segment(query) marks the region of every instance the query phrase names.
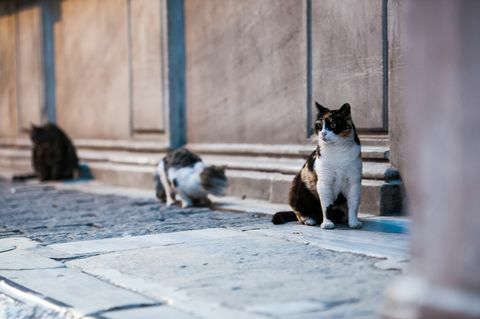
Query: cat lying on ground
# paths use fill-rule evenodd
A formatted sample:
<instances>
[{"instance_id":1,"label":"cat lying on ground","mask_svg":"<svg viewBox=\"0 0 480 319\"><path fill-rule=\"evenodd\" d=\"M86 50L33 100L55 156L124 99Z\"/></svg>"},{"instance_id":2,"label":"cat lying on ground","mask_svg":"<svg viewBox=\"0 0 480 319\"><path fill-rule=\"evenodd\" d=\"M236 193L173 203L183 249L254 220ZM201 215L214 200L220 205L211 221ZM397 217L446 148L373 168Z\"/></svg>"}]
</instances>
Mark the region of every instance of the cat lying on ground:
<instances>
[{"instance_id":1,"label":"cat lying on ground","mask_svg":"<svg viewBox=\"0 0 480 319\"><path fill-rule=\"evenodd\" d=\"M293 211L276 213L273 217L272 222L278 224L297 220L303 224L312 226L318 224L325 229L333 229L335 226L334 222L343 222L347 216L349 228L360 228L362 224L357 217L358 210L360 202L362 165L360 143L354 124L351 117L350 105L346 103L339 110L330 110L316 103L318 113L315 125L315 132L318 137L318 144L316 150L311 154L302 168L293 180L289 195L289 203ZM344 211L346 203L348 207L348 215Z\"/></svg>"},{"instance_id":2,"label":"cat lying on ground","mask_svg":"<svg viewBox=\"0 0 480 319\"><path fill-rule=\"evenodd\" d=\"M37 178L41 181L70 179L79 174L79 162L74 145L68 136L56 125L51 122L42 126L31 126L30 137L32 144L32 151L31 160L34 173L22 175L14 175L13 180L21 181L32 178Z\"/></svg>"},{"instance_id":3,"label":"cat lying on ground","mask_svg":"<svg viewBox=\"0 0 480 319\"><path fill-rule=\"evenodd\" d=\"M183 208L193 206L209 206L211 203L207 195L210 194L219 196L223 195L228 185L224 167L210 166L206 166L199 156L191 152L185 148L181 148L167 154L159 163L157 167L155 176L156 184L156 195L159 200L167 203L168 206L174 205L177 193L180 198Z\"/></svg>"}]
</instances>

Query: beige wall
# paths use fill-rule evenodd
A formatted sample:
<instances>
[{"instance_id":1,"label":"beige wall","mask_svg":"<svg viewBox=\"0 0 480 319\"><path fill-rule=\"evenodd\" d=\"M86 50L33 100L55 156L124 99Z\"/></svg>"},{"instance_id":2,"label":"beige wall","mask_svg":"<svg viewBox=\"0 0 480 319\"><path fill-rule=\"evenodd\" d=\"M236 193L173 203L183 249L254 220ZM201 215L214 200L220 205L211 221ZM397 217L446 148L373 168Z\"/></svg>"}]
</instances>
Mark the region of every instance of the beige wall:
<instances>
[{"instance_id":1,"label":"beige wall","mask_svg":"<svg viewBox=\"0 0 480 319\"><path fill-rule=\"evenodd\" d=\"M162 44L162 1L142 0L123 1L117 0L67 0L60 3L60 18L55 27L57 99L57 122L75 137L82 138L117 139L129 139L136 132L161 133L164 127L163 65Z\"/></svg>"},{"instance_id":2,"label":"beige wall","mask_svg":"<svg viewBox=\"0 0 480 319\"><path fill-rule=\"evenodd\" d=\"M401 0L389 0L388 13L389 59L389 73L388 77L389 87L389 129L390 151L390 160L392 164L402 171L405 165L405 152L403 140L405 136L404 127L404 115L405 105L403 100L404 92L403 76L404 70L404 48L405 50L404 40L402 35L405 27L402 14L405 9L405 2Z\"/></svg>"},{"instance_id":3,"label":"beige wall","mask_svg":"<svg viewBox=\"0 0 480 319\"><path fill-rule=\"evenodd\" d=\"M127 10L127 2L115 0L67 0L60 3L59 21L55 25L56 86L57 100L57 119L59 124L75 138L128 138L131 132L130 117L130 101L128 39Z\"/></svg>"},{"instance_id":4,"label":"beige wall","mask_svg":"<svg viewBox=\"0 0 480 319\"><path fill-rule=\"evenodd\" d=\"M18 87L17 98L20 127L23 130L28 130L31 123L40 124L46 121L44 110L43 59L43 55L41 37L42 37L41 14L40 5L35 5L27 6L20 9L17 15L17 50L17 79Z\"/></svg>"},{"instance_id":5,"label":"beige wall","mask_svg":"<svg viewBox=\"0 0 480 319\"><path fill-rule=\"evenodd\" d=\"M163 66L164 56L162 42L163 27L164 23L163 19L164 1L140 0L132 0L130 13L131 31L132 92L133 114L133 130L139 132L152 132L161 131L165 129L164 108L164 81Z\"/></svg>"},{"instance_id":6,"label":"beige wall","mask_svg":"<svg viewBox=\"0 0 480 319\"><path fill-rule=\"evenodd\" d=\"M386 126L383 109L383 73L382 50L382 0L312 0L312 20L313 98L327 107L337 108L347 101L351 104L354 122L358 128L377 129L382 129Z\"/></svg>"},{"instance_id":7,"label":"beige wall","mask_svg":"<svg viewBox=\"0 0 480 319\"><path fill-rule=\"evenodd\" d=\"M0 137L12 137L17 135L17 126L16 79L16 45L15 16L9 8L8 4L4 3L0 5Z\"/></svg>"},{"instance_id":8,"label":"beige wall","mask_svg":"<svg viewBox=\"0 0 480 319\"><path fill-rule=\"evenodd\" d=\"M247 0L243 1L231 0L185 0L187 107L188 143L301 143L305 141L306 131L306 10L304 1L292 0Z\"/></svg>"},{"instance_id":9,"label":"beige wall","mask_svg":"<svg viewBox=\"0 0 480 319\"><path fill-rule=\"evenodd\" d=\"M330 107L337 107L347 101L352 104L355 122L359 128L380 129L387 127L383 96L382 19L382 0L353 1L311 0L311 69L307 70L308 56L307 1L293 0L243 0L185 0L186 88L187 142L194 143L302 144L307 142L308 112L315 116L312 99ZM58 123L75 138L116 139L136 138L145 134L158 139L168 133L168 90L166 32L166 0L65 0L58 2L58 17L54 24L56 112ZM40 10L32 5L19 11L15 18L22 33L18 38L19 52L13 53L15 39L4 31L3 54L10 57L1 62L6 74L15 75L11 68L17 67L18 78L1 86L1 113L13 117L14 109L19 113L18 120L8 120L10 127L2 126L3 136L16 134L12 123L20 122L24 128L43 119L42 52ZM389 74L390 86L389 105L396 108L399 102L395 94L398 88L393 71ZM389 4L389 20L394 21L397 2L392 0ZM397 55L389 60L392 71L398 64ZM15 80L18 84L19 101L14 101ZM389 25L389 36L395 41L395 29ZM308 99L310 71L312 76L311 83L312 97ZM12 23L12 16L3 16L4 24ZM389 48L392 53L398 51L393 40ZM391 125L401 124L392 117ZM14 67L8 59L17 59Z\"/></svg>"},{"instance_id":10,"label":"beige wall","mask_svg":"<svg viewBox=\"0 0 480 319\"><path fill-rule=\"evenodd\" d=\"M151 138L162 139L165 127L166 88L164 66L164 28L165 0L65 0L56 2L51 7L57 11L49 13L55 17L53 33L55 64L55 98L57 122L74 138L114 139L126 139L141 137L145 134ZM45 37L42 33L42 7L39 1L21 5L12 1L2 3L0 10L0 71L0 137L16 136L27 131L31 123L39 124L47 121L45 98L43 43Z\"/></svg>"}]
</instances>

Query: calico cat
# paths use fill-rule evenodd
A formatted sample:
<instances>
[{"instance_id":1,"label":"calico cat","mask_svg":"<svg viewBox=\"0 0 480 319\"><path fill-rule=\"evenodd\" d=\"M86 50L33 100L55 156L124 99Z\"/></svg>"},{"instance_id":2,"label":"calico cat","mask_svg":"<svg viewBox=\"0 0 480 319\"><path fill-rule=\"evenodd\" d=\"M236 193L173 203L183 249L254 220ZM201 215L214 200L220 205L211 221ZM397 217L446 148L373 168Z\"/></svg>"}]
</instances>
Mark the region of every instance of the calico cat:
<instances>
[{"instance_id":1,"label":"calico cat","mask_svg":"<svg viewBox=\"0 0 480 319\"><path fill-rule=\"evenodd\" d=\"M156 181L156 194L158 199L170 206L175 203L176 195L179 195L183 208L193 206L209 206L211 203L207 196L209 193L218 196L224 195L225 190L228 185L224 167L210 166L206 166L200 157L185 148L181 148L167 154L159 163L156 169L155 179Z\"/></svg>"},{"instance_id":2,"label":"calico cat","mask_svg":"<svg viewBox=\"0 0 480 319\"><path fill-rule=\"evenodd\" d=\"M347 219L350 228L361 228L362 224L357 217L358 209L360 204L362 167L360 141L357 134L356 129L351 117L350 105L346 103L339 110L330 110L315 102L318 112L315 124L315 132L318 139L317 149L313 151L300 171L293 180L289 195L289 203L293 211L276 213L273 217L272 222L278 224L297 220L303 224L312 226L318 224L324 229L333 229L336 222L341 222ZM348 215L344 214L345 203L348 207Z\"/></svg>"},{"instance_id":3,"label":"calico cat","mask_svg":"<svg viewBox=\"0 0 480 319\"><path fill-rule=\"evenodd\" d=\"M59 127L52 123L41 126L31 126L30 137L33 145L31 159L35 174L17 175L12 178L15 180L23 180L37 177L41 181L70 179L79 173L79 162L74 145L70 139Z\"/></svg>"}]
</instances>

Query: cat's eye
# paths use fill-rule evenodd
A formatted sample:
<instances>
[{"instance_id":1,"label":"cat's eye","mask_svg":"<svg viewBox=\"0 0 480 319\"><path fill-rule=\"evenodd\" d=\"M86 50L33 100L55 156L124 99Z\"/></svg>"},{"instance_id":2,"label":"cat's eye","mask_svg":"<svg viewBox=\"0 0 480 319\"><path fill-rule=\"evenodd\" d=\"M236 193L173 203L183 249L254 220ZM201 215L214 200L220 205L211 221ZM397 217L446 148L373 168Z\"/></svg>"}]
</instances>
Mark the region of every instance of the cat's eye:
<instances>
[{"instance_id":1,"label":"cat's eye","mask_svg":"<svg viewBox=\"0 0 480 319\"><path fill-rule=\"evenodd\" d=\"M315 125L317 129L321 129L322 127L322 122L321 121L317 121L315 124Z\"/></svg>"},{"instance_id":2,"label":"cat's eye","mask_svg":"<svg viewBox=\"0 0 480 319\"><path fill-rule=\"evenodd\" d=\"M331 123L330 127L333 128L337 127L336 126L336 124L335 123Z\"/></svg>"}]
</instances>

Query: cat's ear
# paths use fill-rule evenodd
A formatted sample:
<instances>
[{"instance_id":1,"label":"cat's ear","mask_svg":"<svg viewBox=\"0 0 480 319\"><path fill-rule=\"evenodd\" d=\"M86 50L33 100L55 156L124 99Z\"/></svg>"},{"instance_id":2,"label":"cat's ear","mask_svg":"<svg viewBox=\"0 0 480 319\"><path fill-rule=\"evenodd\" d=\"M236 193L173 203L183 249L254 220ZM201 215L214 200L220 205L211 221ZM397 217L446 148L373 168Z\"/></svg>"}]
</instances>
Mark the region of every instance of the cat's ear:
<instances>
[{"instance_id":1,"label":"cat's ear","mask_svg":"<svg viewBox=\"0 0 480 319\"><path fill-rule=\"evenodd\" d=\"M318 113L320 117L329 112L330 110L327 108L321 105L317 102L315 102L316 107L318 111Z\"/></svg>"},{"instance_id":2,"label":"cat's ear","mask_svg":"<svg viewBox=\"0 0 480 319\"><path fill-rule=\"evenodd\" d=\"M351 108L349 103L344 103L346 104L343 104L341 108L340 107L339 112L343 114L348 116L349 115L351 114Z\"/></svg>"}]
</instances>

